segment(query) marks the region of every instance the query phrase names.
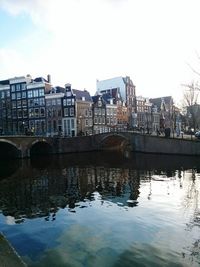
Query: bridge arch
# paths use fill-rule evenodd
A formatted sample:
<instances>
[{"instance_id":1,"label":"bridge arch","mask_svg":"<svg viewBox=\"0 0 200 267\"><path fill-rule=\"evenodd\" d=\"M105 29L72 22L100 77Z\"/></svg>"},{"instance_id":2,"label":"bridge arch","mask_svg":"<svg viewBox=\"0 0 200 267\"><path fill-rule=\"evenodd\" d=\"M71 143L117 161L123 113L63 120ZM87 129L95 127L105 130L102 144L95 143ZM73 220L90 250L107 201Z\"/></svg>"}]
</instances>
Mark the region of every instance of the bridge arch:
<instances>
[{"instance_id":1,"label":"bridge arch","mask_svg":"<svg viewBox=\"0 0 200 267\"><path fill-rule=\"evenodd\" d=\"M13 159L14 158L21 158L22 154L21 150L20 150L16 144L11 141L4 139L0 139L0 158L2 159L7 158L5 159L9 158Z\"/></svg>"},{"instance_id":2,"label":"bridge arch","mask_svg":"<svg viewBox=\"0 0 200 267\"><path fill-rule=\"evenodd\" d=\"M31 156L29 157L40 155L45 155L52 154L53 150L53 148L51 144L44 139L45 140L36 140L30 144L30 145L28 149L28 154Z\"/></svg>"},{"instance_id":3,"label":"bridge arch","mask_svg":"<svg viewBox=\"0 0 200 267\"><path fill-rule=\"evenodd\" d=\"M107 135L102 138L100 144L100 149L103 150L120 150L124 151L126 149L130 149L130 142L128 138L122 134L112 134L114 133Z\"/></svg>"}]
</instances>

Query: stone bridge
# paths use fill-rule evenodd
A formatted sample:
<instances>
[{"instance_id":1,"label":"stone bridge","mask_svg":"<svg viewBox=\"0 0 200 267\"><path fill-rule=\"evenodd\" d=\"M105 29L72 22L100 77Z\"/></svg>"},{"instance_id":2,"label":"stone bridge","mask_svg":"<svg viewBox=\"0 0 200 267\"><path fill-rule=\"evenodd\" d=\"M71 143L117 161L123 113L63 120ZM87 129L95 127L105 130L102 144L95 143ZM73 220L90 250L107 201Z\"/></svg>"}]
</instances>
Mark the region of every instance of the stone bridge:
<instances>
[{"instance_id":1,"label":"stone bridge","mask_svg":"<svg viewBox=\"0 0 200 267\"><path fill-rule=\"evenodd\" d=\"M175 138L167 138L147 135L131 132L114 132L106 133L94 135L68 138L47 137L27 136L0 136L0 157L3 158L9 157L10 158L24 158L34 156L34 155L71 153L104 150L123 150L147 153L172 154L189 155L200 155L200 142L197 140L187 140Z\"/></svg>"}]
</instances>

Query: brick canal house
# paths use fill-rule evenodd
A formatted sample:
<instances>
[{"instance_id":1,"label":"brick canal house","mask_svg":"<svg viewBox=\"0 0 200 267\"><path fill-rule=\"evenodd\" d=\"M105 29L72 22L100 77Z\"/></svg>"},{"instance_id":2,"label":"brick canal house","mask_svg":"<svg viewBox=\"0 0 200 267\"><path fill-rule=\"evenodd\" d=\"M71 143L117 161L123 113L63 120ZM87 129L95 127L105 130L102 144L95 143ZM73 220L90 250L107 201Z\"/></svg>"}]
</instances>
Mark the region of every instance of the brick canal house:
<instances>
[{"instance_id":1,"label":"brick canal house","mask_svg":"<svg viewBox=\"0 0 200 267\"><path fill-rule=\"evenodd\" d=\"M101 81L97 81L97 95L91 97L89 92L85 90L72 89L71 84L67 84L63 87L57 86L53 87L51 83L50 75L45 79L41 77L34 79L29 75L0 81L0 134L28 134L53 136L58 135L67 136L88 135L118 130L124 130L137 128L141 128L145 131L155 132L158 129L164 130L167 126L174 130L181 127L180 117L173 104L172 96L166 97L149 99L135 96L135 86L129 77L118 77Z\"/></svg>"},{"instance_id":2,"label":"brick canal house","mask_svg":"<svg viewBox=\"0 0 200 267\"><path fill-rule=\"evenodd\" d=\"M30 131L37 135L42 135L46 134L46 114L45 95L51 88L50 79L49 75L47 80L41 77L34 79L29 75L26 76L16 77L1 81L0 82L0 115L0 129L2 134L15 134L15 135L28 133Z\"/></svg>"}]
</instances>

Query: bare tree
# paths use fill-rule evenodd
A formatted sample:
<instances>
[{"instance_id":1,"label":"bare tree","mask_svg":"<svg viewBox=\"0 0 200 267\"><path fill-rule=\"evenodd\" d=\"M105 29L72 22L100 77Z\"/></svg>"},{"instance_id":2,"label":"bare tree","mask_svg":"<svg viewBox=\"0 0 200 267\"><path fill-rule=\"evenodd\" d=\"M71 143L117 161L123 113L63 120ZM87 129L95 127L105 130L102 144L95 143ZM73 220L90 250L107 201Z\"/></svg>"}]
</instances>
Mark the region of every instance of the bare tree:
<instances>
[{"instance_id":1,"label":"bare tree","mask_svg":"<svg viewBox=\"0 0 200 267\"><path fill-rule=\"evenodd\" d=\"M183 84L182 86L186 87L185 88L184 92L183 93L183 99L185 106L191 106L195 104L197 104L199 92L200 90L200 86L199 88L198 83L191 82L190 84Z\"/></svg>"},{"instance_id":2,"label":"bare tree","mask_svg":"<svg viewBox=\"0 0 200 267\"><path fill-rule=\"evenodd\" d=\"M198 83L192 82L189 84L183 84L182 86L186 87L185 88L183 94L183 106L186 110L186 116L187 116L190 128L193 128L195 131L198 126L198 119L199 111L198 98L200 90Z\"/></svg>"}]
</instances>

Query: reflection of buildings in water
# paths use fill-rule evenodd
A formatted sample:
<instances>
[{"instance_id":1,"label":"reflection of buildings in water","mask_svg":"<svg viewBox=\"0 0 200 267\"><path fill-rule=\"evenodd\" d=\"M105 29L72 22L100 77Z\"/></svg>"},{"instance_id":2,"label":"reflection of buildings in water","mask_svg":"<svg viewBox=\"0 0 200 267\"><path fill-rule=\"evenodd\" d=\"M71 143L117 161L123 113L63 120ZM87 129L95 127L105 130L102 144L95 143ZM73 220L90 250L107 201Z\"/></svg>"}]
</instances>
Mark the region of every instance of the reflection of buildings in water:
<instances>
[{"instance_id":1,"label":"reflection of buildings in water","mask_svg":"<svg viewBox=\"0 0 200 267\"><path fill-rule=\"evenodd\" d=\"M83 201L86 199L93 200L92 195L93 191L98 191L101 195L103 199L108 199L114 202L120 202L127 206L127 200L133 201L133 203L137 201L140 194L140 183L147 182L151 185L151 179L152 175L159 174L170 176L174 174L166 171L148 171L125 168L120 168L96 166L78 167L79 166L60 168L46 169L37 169L27 166L17 173L15 178L0 181L0 209L2 209L4 215L9 215L15 217L16 220L26 218L32 218L44 216L48 219L51 214L54 220L58 209L67 207L70 209L74 209L77 205L79 201ZM152 191L150 186L148 198L151 198ZM195 180L194 178L196 174L193 172L191 179ZM184 177L184 173L182 173L181 178L182 180Z\"/></svg>"},{"instance_id":2,"label":"reflection of buildings in water","mask_svg":"<svg viewBox=\"0 0 200 267\"><path fill-rule=\"evenodd\" d=\"M103 198L112 198L112 201L117 201L116 197L137 199L138 193L139 180L134 178L138 177L135 170L131 171L127 169L114 168L92 167L83 168L75 167L70 167L63 169L52 169L50 173L48 169L39 170L31 169L29 165L28 168L25 168L18 173L16 179L8 179L3 182L0 182L0 208L5 216L13 216L17 222L22 222L25 218L46 217L46 221L52 217L54 221L56 216L55 215L59 208L69 207L70 209L74 209L77 202L86 198L90 199L91 193L99 190Z\"/></svg>"},{"instance_id":3,"label":"reflection of buildings in water","mask_svg":"<svg viewBox=\"0 0 200 267\"><path fill-rule=\"evenodd\" d=\"M190 221L186 224L187 230L190 232L188 233L193 232L194 240L193 244L189 247L189 245L187 249L189 252L189 256L192 262L196 263L196 262L200 263L199 258L200 260L200 237L198 233L199 233L200 227L200 206L199 208L200 200L200 177L198 174L196 169L192 169L188 172L189 171L184 171L178 172L178 177L181 181L180 180L181 185L181 189L184 190L184 197L182 203L182 207L184 211L184 215L185 214L190 217ZM183 251L184 255L186 254Z\"/></svg>"}]
</instances>

